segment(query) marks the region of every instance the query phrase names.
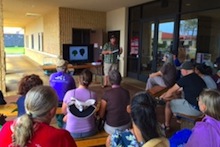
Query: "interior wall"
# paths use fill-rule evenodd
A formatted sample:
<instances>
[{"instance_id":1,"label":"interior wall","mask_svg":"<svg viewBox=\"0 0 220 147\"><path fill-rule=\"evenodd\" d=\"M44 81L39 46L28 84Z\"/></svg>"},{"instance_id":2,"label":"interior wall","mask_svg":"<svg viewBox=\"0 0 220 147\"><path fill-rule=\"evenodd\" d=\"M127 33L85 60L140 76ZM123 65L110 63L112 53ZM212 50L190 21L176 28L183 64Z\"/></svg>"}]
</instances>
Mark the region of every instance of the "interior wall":
<instances>
[{"instance_id":1,"label":"interior wall","mask_svg":"<svg viewBox=\"0 0 220 147\"><path fill-rule=\"evenodd\" d=\"M80 28L96 30L101 30L105 31L106 29L106 13L104 12L92 11L86 10L82 10L67 8L59 8L60 27L60 40L61 56L62 54L62 44L71 44L72 42L72 28Z\"/></svg>"},{"instance_id":2,"label":"interior wall","mask_svg":"<svg viewBox=\"0 0 220 147\"><path fill-rule=\"evenodd\" d=\"M28 47L27 44L25 44L25 48L28 49L38 50L38 33L45 31L43 29L43 17L41 17L36 20L32 22L26 26L24 32L25 30L25 35L24 40L25 38L25 43L29 43L28 44ZM31 35L34 35L34 48L32 48L31 37ZM28 36L28 40L27 38Z\"/></svg>"},{"instance_id":3,"label":"interior wall","mask_svg":"<svg viewBox=\"0 0 220 147\"><path fill-rule=\"evenodd\" d=\"M4 50L3 31L3 2L4 1L0 0L0 59L1 63L0 64L1 64L0 68L1 66L0 71L0 90L4 93L6 92L5 81L5 55Z\"/></svg>"},{"instance_id":4,"label":"interior wall","mask_svg":"<svg viewBox=\"0 0 220 147\"><path fill-rule=\"evenodd\" d=\"M51 58L49 57L55 58L53 57L57 58L60 54L60 50L59 45L60 47L60 42L59 37L60 39L59 20L59 9L57 8L53 10L52 10L48 13L38 19L34 21L33 21L25 27L25 44L27 39L26 37L28 36L28 42L29 46L27 48L26 46L25 55L26 55L36 62L42 65L44 62L45 58ZM39 46L38 39L38 33L42 33L43 31L43 52L39 51L38 50L38 44ZM31 48L31 34L34 34L34 49Z\"/></svg>"},{"instance_id":5,"label":"interior wall","mask_svg":"<svg viewBox=\"0 0 220 147\"><path fill-rule=\"evenodd\" d=\"M119 30L120 32L120 47L124 48L123 49L123 52L120 57L119 68L119 70L121 74L123 77L127 75L127 37L128 31L127 33L128 15L128 9L124 7L122 8L121 8L107 12L106 30L107 32L116 30L115 31Z\"/></svg>"}]
</instances>

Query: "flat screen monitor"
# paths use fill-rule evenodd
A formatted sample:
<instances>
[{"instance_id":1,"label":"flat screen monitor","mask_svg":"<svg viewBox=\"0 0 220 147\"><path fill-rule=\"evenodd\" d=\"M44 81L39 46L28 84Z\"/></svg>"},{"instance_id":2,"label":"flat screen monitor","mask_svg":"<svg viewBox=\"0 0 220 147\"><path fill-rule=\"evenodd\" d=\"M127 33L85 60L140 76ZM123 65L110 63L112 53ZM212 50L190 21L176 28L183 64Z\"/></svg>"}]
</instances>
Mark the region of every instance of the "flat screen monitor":
<instances>
[{"instance_id":1,"label":"flat screen monitor","mask_svg":"<svg viewBox=\"0 0 220 147\"><path fill-rule=\"evenodd\" d=\"M68 61L69 63L74 64L79 64L93 62L93 45L76 45L68 44L64 44L63 47L63 59Z\"/></svg>"}]
</instances>

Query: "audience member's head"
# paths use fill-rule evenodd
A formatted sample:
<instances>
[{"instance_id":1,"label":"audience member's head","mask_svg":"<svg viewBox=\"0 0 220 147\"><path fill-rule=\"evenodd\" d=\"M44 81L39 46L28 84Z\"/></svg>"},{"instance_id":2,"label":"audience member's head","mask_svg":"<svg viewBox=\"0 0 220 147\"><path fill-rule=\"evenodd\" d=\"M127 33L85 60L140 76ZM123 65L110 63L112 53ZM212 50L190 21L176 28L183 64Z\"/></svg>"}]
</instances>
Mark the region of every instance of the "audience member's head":
<instances>
[{"instance_id":1,"label":"audience member's head","mask_svg":"<svg viewBox=\"0 0 220 147\"><path fill-rule=\"evenodd\" d=\"M131 101L130 108L133 127L134 129L136 125L136 127L140 130L144 142L146 142L150 140L151 139L159 137L158 128L158 124L155 110L156 104L152 97L148 94L145 92L140 92L135 95Z\"/></svg>"},{"instance_id":2,"label":"audience member's head","mask_svg":"<svg viewBox=\"0 0 220 147\"><path fill-rule=\"evenodd\" d=\"M122 80L122 78L120 72L117 70L113 70L109 72L109 80L112 86L113 85L120 85L120 84Z\"/></svg>"},{"instance_id":3,"label":"audience member's head","mask_svg":"<svg viewBox=\"0 0 220 147\"><path fill-rule=\"evenodd\" d=\"M87 87L91 84L93 77L93 75L91 71L87 69L85 69L80 73L79 78L79 84L83 86Z\"/></svg>"},{"instance_id":4,"label":"audience member's head","mask_svg":"<svg viewBox=\"0 0 220 147\"><path fill-rule=\"evenodd\" d=\"M14 146L25 146L29 139L34 136L35 127L34 122L41 122L49 124L51 120L54 116L56 112L57 103L57 96L53 89L49 86L37 86L33 88L27 93L25 100L25 104L26 114L23 115L17 119L12 128L13 133L12 137L14 144Z\"/></svg>"},{"instance_id":5,"label":"audience member's head","mask_svg":"<svg viewBox=\"0 0 220 147\"><path fill-rule=\"evenodd\" d=\"M18 94L22 95L26 95L27 92L32 88L39 85L43 85L43 81L42 80L38 75L32 74L31 75L27 75L22 78L19 84L18 89Z\"/></svg>"},{"instance_id":6,"label":"audience member's head","mask_svg":"<svg viewBox=\"0 0 220 147\"><path fill-rule=\"evenodd\" d=\"M215 118L215 119L220 121L220 92L217 90L205 89L207 90L205 90L200 94L199 99L199 107L202 112L211 117Z\"/></svg>"},{"instance_id":7,"label":"audience member's head","mask_svg":"<svg viewBox=\"0 0 220 147\"><path fill-rule=\"evenodd\" d=\"M167 53L164 54L162 61L164 61L166 63L174 64L173 59L173 55L172 54L167 52Z\"/></svg>"},{"instance_id":8,"label":"audience member's head","mask_svg":"<svg viewBox=\"0 0 220 147\"><path fill-rule=\"evenodd\" d=\"M212 75L212 68L204 64L200 64L195 67L195 71L197 74L208 75Z\"/></svg>"},{"instance_id":9,"label":"audience member's head","mask_svg":"<svg viewBox=\"0 0 220 147\"><path fill-rule=\"evenodd\" d=\"M186 61L181 65L180 70L181 68L181 73L184 77L185 76L192 73L193 71L194 73L194 64L193 63L189 61Z\"/></svg>"},{"instance_id":10,"label":"audience member's head","mask_svg":"<svg viewBox=\"0 0 220 147\"><path fill-rule=\"evenodd\" d=\"M67 60L59 59L56 64L56 70L59 72L66 72L67 70L68 62L66 61Z\"/></svg>"}]
</instances>

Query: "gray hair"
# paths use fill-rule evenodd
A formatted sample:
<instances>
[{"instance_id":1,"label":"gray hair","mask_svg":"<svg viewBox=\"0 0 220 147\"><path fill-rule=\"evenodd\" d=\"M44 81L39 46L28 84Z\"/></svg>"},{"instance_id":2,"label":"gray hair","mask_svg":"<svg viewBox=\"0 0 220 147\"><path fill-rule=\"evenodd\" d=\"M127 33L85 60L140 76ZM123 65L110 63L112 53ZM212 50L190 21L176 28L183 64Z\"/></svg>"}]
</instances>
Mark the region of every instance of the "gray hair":
<instances>
[{"instance_id":1,"label":"gray hair","mask_svg":"<svg viewBox=\"0 0 220 147\"><path fill-rule=\"evenodd\" d=\"M220 119L220 92L217 90L210 89L206 89L200 94L199 98L201 102L205 105L206 105L206 109L204 113L214 118L219 121Z\"/></svg>"},{"instance_id":2,"label":"gray hair","mask_svg":"<svg viewBox=\"0 0 220 147\"><path fill-rule=\"evenodd\" d=\"M109 80L112 85L116 84L114 85L120 85L122 78L120 72L117 70L113 70L109 72Z\"/></svg>"},{"instance_id":3,"label":"gray hair","mask_svg":"<svg viewBox=\"0 0 220 147\"><path fill-rule=\"evenodd\" d=\"M58 98L54 90L49 86L37 86L33 88L27 93L25 100L25 106L26 114L23 115L16 120L13 126L13 133L12 137L14 146L25 146L30 139L33 135L34 129L34 124L33 120L36 119L42 122L46 122L50 121L48 117L48 113L54 108L57 107L58 102Z\"/></svg>"},{"instance_id":4,"label":"gray hair","mask_svg":"<svg viewBox=\"0 0 220 147\"><path fill-rule=\"evenodd\" d=\"M167 63L174 64L173 58L173 54L172 54L168 52L163 55L168 59L164 62L167 64Z\"/></svg>"}]
</instances>

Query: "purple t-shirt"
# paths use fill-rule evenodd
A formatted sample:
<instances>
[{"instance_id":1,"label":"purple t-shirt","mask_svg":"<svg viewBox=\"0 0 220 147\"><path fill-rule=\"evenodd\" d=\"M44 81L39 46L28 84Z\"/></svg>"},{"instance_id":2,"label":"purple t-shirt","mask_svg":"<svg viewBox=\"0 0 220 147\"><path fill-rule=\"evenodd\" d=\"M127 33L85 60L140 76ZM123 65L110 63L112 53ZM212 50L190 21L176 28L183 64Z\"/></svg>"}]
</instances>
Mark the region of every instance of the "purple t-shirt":
<instances>
[{"instance_id":1,"label":"purple t-shirt","mask_svg":"<svg viewBox=\"0 0 220 147\"><path fill-rule=\"evenodd\" d=\"M49 79L50 85L55 91L56 91L60 102L62 102L64 97L64 96L68 90L74 89L76 88L75 83L75 82L72 76L64 72L55 72L57 73L53 73L50 77L50 81Z\"/></svg>"},{"instance_id":2,"label":"purple t-shirt","mask_svg":"<svg viewBox=\"0 0 220 147\"><path fill-rule=\"evenodd\" d=\"M196 147L194 146L201 147L219 147L220 145L220 121L213 118L209 116L205 116L201 122L197 122L193 129L192 128L192 133L188 141L185 146L186 147Z\"/></svg>"},{"instance_id":3,"label":"purple t-shirt","mask_svg":"<svg viewBox=\"0 0 220 147\"><path fill-rule=\"evenodd\" d=\"M95 116L93 115L87 118L81 119L79 119L73 115L69 112L68 107L67 110L67 115L66 130L67 130L72 133L83 133L91 131L94 129L95 129ZM78 89L69 90L66 94L64 98L63 102L67 104L71 101L71 97L75 97L78 100L84 102L88 100L89 99L95 99L97 102L97 98L96 94L88 89L84 88L76 88Z\"/></svg>"}]
</instances>

